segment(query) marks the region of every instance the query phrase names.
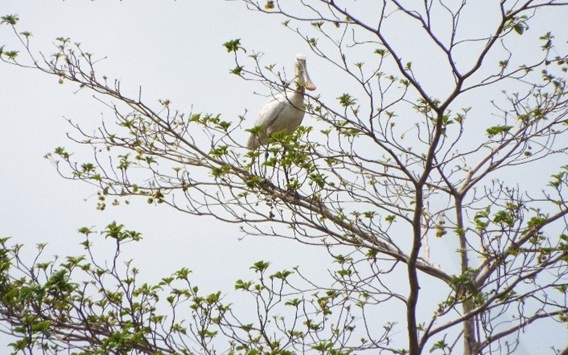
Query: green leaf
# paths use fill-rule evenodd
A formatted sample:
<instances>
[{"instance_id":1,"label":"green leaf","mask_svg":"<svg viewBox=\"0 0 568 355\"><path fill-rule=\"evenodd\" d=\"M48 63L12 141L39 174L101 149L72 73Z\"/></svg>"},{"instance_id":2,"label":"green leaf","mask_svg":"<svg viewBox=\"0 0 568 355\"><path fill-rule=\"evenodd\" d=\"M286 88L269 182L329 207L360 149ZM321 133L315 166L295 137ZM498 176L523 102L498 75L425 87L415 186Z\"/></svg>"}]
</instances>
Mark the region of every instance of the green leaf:
<instances>
[{"instance_id":1,"label":"green leaf","mask_svg":"<svg viewBox=\"0 0 568 355\"><path fill-rule=\"evenodd\" d=\"M447 343L445 341L446 335L444 335L443 340L438 341L435 343L433 345L430 350L430 353L434 352L436 350L440 350L449 349L449 347Z\"/></svg>"},{"instance_id":2,"label":"green leaf","mask_svg":"<svg viewBox=\"0 0 568 355\"><path fill-rule=\"evenodd\" d=\"M395 215L389 215L385 217L385 221L389 223L393 223L395 221L396 217Z\"/></svg>"},{"instance_id":3,"label":"green leaf","mask_svg":"<svg viewBox=\"0 0 568 355\"><path fill-rule=\"evenodd\" d=\"M15 15L7 15L3 16L0 18L1 20L0 24L5 24L5 23L13 26L16 25L19 20L19 19L18 15L14 14Z\"/></svg>"},{"instance_id":4,"label":"green leaf","mask_svg":"<svg viewBox=\"0 0 568 355\"><path fill-rule=\"evenodd\" d=\"M387 54L387 50L385 49L379 48L381 49L377 49L373 52L381 56L385 56Z\"/></svg>"},{"instance_id":5,"label":"green leaf","mask_svg":"<svg viewBox=\"0 0 568 355\"><path fill-rule=\"evenodd\" d=\"M342 106L346 108L350 106L352 106L356 103L356 99L351 96L350 94L344 93L339 97L337 98Z\"/></svg>"},{"instance_id":6,"label":"green leaf","mask_svg":"<svg viewBox=\"0 0 568 355\"><path fill-rule=\"evenodd\" d=\"M7 57L7 58L11 60L15 60L19 52L17 51L3 51L2 54Z\"/></svg>"},{"instance_id":7,"label":"green leaf","mask_svg":"<svg viewBox=\"0 0 568 355\"><path fill-rule=\"evenodd\" d=\"M301 303L300 299L296 298L285 302L285 305L288 306L298 307Z\"/></svg>"},{"instance_id":8,"label":"green leaf","mask_svg":"<svg viewBox=\"0 0 568 355\"><path fill-rule=\"evenodd\" d=\"M496 135L500 134L504 134L508 132L511 128L514 128L512 126L504 125L497 125L499 126L494 126L487 129L486 131L488 135L489 138L491 138Z\"/></svg>"},{"instance_id":9,"label":"green leaf","mask_svg":"<svg viewBox=\"0 0 568 355\"><path fill-rule=\"evenodd\" d=\"M269 262L259 261L255 263L250 269L252 269L256 272L263 272L268 268L270 264Z\"/></svg>"},{"instance_id":10,"label":"green leaf","mask_svg":"<svg viewBox=\"0 0 568 355\"><path fill-rule=\"evenodd\" d=\"M235 290L242 290L246 291L250 290L251 286L252 286L252 282L250 281L245 282L245 281L239 279L239 280L236 281L235 286Z\"/></svg>"},{"instance_id":11,"label":"green leaf","mask_svg":"<svg viewBox=\"0 0 568 355\"><path fill-rule=\"evenodd\" d=\"M492 222L505 225L509 227L513 225L514 221L514 218L511 212L505 210L501 210L496 213Z\"/></svg>"},{"instance_id":12,"label":"green leaf","mask_svg":"<svg viewBox=\"0 0 568 355\"><path fill-rule=\"evenodd\" d=\"M547 222L546 217L542 216L537 216L530 218L530 219L527 224L529 228L540 228Z\"/></svg>"},{"instance_id":13,"label":"green leaf","mask_svg":"<svg viewBox=\"0 0 568 355\"><path fill-rule=\"evenodd\" d=\"M282 270L284 271L279 271L269 277L272 279L279 279L284 280L294 272L287 270Z\"/></svg>"},{"instance_id":14,"label":"green leaf","mask_svg":"<svg viewBox=\"0 0 568 355\"><path fill-rule=\"evenodd\" d=\"M90 234L94 233L93 232L90 228L86 227L82 227L78 229L78 232L87 236Z\"/></svg>"},{"instance_id":15,"label":"green leaf","mask_svg":"<svg viewBox=\"0 0 568 355\"><path fill-rule=\"evenodd\" d=\"M235 39L224 43L223 45L227 50L227 52L237 52L241 47L240 39Z\"/></svg>"},{"instance_id":16,"label":"green leaf","mask_svg":"<svg viewBox=\"0 0 568 355\"><path fill-rule=\"evenodd\" d=\"M244 68L244 66L238 66L238 65L230 71L231 74L240 75L241 75L241 73Z\"/></svg>"}]
</instances>

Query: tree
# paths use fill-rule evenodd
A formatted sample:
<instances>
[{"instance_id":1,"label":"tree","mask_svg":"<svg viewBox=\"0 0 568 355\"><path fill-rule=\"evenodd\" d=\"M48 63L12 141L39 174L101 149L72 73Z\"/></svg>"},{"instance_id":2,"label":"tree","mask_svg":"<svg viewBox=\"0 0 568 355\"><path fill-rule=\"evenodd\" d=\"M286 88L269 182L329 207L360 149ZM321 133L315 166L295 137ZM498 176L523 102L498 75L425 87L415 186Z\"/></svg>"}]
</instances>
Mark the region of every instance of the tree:
<instances>
[{"instance_id":1,"label":"tree","mask_svg":"<svg viewBox=\"0 0 568 355\"><path fill-rule=\"evenodd\" d=\"M266 150L248 151L234 135L250 127L213 113L180 113L165 99L156 106L121 91L120 83L96 72L97 57L62 37L53 56L39 56L31 49L28 32L18 32L16 16L2 17L20 39L28 60L20 60L17 51L2 50L3 62L34 68L94 91L115 117L116 124L103 123L95 133L88 133L75 123L74 142L95 148L92 161L75 161L71 153L60 147L49 155L63 176L93 184L99 189L99 210L137 196L187 213L242 225L244 234L289 238L324 247L338 262L332 285L321 285L290 269L268 274L266 261L253 265L260 278L253 282L238 280L235 287L253 298L258 314L253 322L243 321L218 293L202 298L183 270L155 286L135 285L134 268L121 275L116 269L104 270L88 259L55 268L50 263L42 281L28 268L24 284L5 273L3 285L19 296L2 303L2 315L29 348L33 343L96 349L107 340L116 351L163 352L214 352L218 347L241 353L291 353L312 350L324 353L377 352L418 354L429 351L469 353L514 353L523 329L547 320L567 323L568 226L566 144L568 107L566 38L556 39L551 32L536 33L532 26L543 16L565 10L566 1L501 1L490 6L468 3L383 1L365 7L333 1L298 2L243 0L250 9L285 19L284 25L306 42L321 61L330 63L346 89L334 102L312 95L304 110L318 121L289 135L275 134ZM268 85L275 92L287 91L288 79L276 64L265 63L261 53L248 49L236 38L223 44L236 61L232 74ZM94 309L80 286L67 281L77 267L84 271L104 295ZM169 290L170 315L153 318L159 291ZM190 302L189 326L177 322L177 303ZM135 237L115 225L103 233L119 241ZM376 316L396 309L405 317L385 319ZM100 275L110 275L117 284L107 287ZM4 249L8 256L17 260L17 249ZM196 348L187 347L185 335L195 340ZM400 35L400 28L412 30L412 36ZM174 281L184 283L184 289L171 286ZM71 338L77 332L88 336Z\"/></svg>"}]
</instances>

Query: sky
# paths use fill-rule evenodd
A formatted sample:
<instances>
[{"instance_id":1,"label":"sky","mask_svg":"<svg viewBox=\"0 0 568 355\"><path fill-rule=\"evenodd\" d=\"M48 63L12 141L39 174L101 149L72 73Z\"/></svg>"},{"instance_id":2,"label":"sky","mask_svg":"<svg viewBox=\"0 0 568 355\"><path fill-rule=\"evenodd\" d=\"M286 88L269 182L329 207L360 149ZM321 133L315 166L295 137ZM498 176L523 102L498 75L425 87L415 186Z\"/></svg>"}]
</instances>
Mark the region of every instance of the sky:
<instances>
[{"instance_id":1,"label":"sky","mask_svg":"<svg viewBox=\"0 0 568 355\"><path fill-rule=\"evenodd\" d=\"M58 146L74 147L65 134L71 130L65 119L81 122L97 122L112 115L87 92L67 83L60 85L55 78L36 71L0 64L0 121L2 125L0 133L0 217L0 237L9 236L26 246L23 252L32 255L35 243L48 242L46 256L82 253L77 228L94 226L99 230L114 220L142 233L144 240L126 251L126 256L134 258L144 277L154 281L184 266L194 271L192 279L205 290L231 289L234 281L252 274L248 268L257 260L270 260L275 269L299 266L315 277L324 277L331 260L324 250L281 239L243 238L236 225L227 225L209 218L199 218L183 214L164 207L149 206L144 201L133 199L130 206L110 207L102 212L96 210L96 189L83 183L62 179L44 155ZM135 92L141 85L146 100L170 99L175 107L183 111L220 113L226 118L235 118L247 112L247 121L252 122L266 98L256 93L269 94L261 84L241 80L228 72L235 65L222 44L238 37L246 48L262 50L267 60L291 71L295 53L306 53L311 77L323 97L335 98L342 93L333 77L329 75L330 65L316 59L304 42L290 31L286 31L276 16L260 16L249 11L238 1L65 1L0 0L0 15L16 14L20 17L19 29L32 32L33 49L50 53L55 37L70 37L73 42L81 42L83 49L105 58L98 69L111 77L120 79L124 88ZM0 44L14 45L13 38L4 26L0 31Z\"/></svg>"},{"instance_id":2,"label":"sky","mask_svg":"<svg viewBox=\"0 0 568 355\"><path fill-rule=\"evenodd\" d=\"M111 208L103 212L96 211L96 189L81 183L62 179L44 155L58 146L74 148L65 135L71 129L65 119L88 124L110 116L109 112L86 91L79 91L71 84L58 85L56 78L34 71L2 65L0 69L4 84L1 88L3 125L1 145L3 165L11 167L1 171L1 185L14 187L2 191L2 214L9 223L3 225L2 234L16 237L25 244L46 240L56 252L64 251L78 239L74 237L77 227L94 225L101 227L114 220L143 233L145 241L136 251L136 259L160 259L159 265L165 271L187 264L205 264L211 253L217 254L220 260L232 258L236 269L245 270L255 261L263 258L278 259L288 244L297 253L294 243L278 240L265 241L239 240L240 234L235 226L220 225L218 229L210 227L220 223L209 219L194 218L163 208L148 206L142 201L132 201L135 206ZM126 90L137 90L141 85L144 97L153 103L166 98L183 111L222 113L224 117L235 118L246 110L257 111L266 99L253 93L262 89L228 74L234 63L221 44L231 39L245 37L260 47L267 46L267 40L254 28L243 26L243 17L251 14L232 3L210 2L187 4L180 2L163 2L158 6L153 2L74 2L52 1L41 2L24 1L2 5L3 14L18 14L20 18L19 29L32 31L34 47L49 54L56 37L64 36L81 43L86 50L108 58L101 63L102 70L110 77L119 78ZM227 271L225 265L207 265L208 278L219 278ZM281 63L290 67L296 53L306 48L279 50L285 58ZM272 20L258 25L275 28L281 26ZM167 248L174 240L184 247ZM247 251L246 255L233 255L235 250ZM3 28L2 37L10 34Z\"/></svg>"},{"instance_id":3,"label":"sky","mask_svg":"<svg viewBox=\"0 0 568 355\"><path fill-rule=\"evenodd\" d=\"M237 226L224 224L213 219L192 217L163 207L149 206L142 200L133 200L130 206L111 207L102 212L96 210L96 189L83 183L62 179L44 155L59 146L75 149L65 134L71 131L66 119L84 123L97 122L111 114L88 93L68 83L59 86L56 78L38 72L1 64L0 104L1 108L0 155L3 167L0 171L0 234L26 246L22 253L33 256L36 243L49 243L44 255L77 255L83 252L79 244L83 240L76 231L85 225L100 230L114 220L142 233L143 241L127 248L124 258L133 258L143 277L154 282L184 266L194 271L192 279L204 291L231 290L236 279L252 277L251 265L258 260L270 260L275 270L300 265L329 264L326 251L280 239L244 238ZM274 47L273 42L260 28L276 33L282 26L274 18L258 19L239 4L216 1L161 1L95 1L0 1L0 14L16 14L20 17L19 29L33 32L33 48L50 54L56 37L69 37L89 51L107 59L100 63L101 70L110 77L119 78L125 90L143 88L144 98L153 103L168 97L177 108L184 111L221 113L230 120L248 111L251 122L267 97L254 94L265 89L229 74L235 63L221 44L238 37L260 48ZM298 40L296 45L272 48L269 55L291 71L296 53L307 50ZM8 47L14 42L11 35L4 26L0 33L0 41ZM327 271L318 268L312 271L317 275ZM247 25L255 17L256 27Z\"/></svg>"}]
</instances>

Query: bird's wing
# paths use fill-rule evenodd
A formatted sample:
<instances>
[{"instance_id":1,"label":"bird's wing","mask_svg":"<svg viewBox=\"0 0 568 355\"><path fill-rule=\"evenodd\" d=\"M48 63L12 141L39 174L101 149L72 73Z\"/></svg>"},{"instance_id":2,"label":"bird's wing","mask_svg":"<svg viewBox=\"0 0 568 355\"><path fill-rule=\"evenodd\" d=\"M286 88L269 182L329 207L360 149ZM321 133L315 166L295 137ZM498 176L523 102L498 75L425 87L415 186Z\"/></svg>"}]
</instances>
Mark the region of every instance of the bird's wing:
<instances>
[{"instance_id":1,"label":"bird's wing","mask_svg":"<svg viewBox=\"0 0 568 355\"><path fill-rule=\"evenodd\" d=\"M254 149L258 148L261 144L267 144L268 136L268 128L274 123L285 108L285 103L277 96L267 101L260 111L256 121L254 127L261 127L261 128L258 134L251 134L248 141L247 146L250 149Z\"/></svg>"},{"instance_id":2,"label":"bird's wing","mask_svg":"<svg viewBox=\"0 0 568 355\"><path fill-rule=\"evenodd\" d=\"M259 139L258 135L251 134L247 142L247 148L251 150L254 150L260 147L261 145L260 139Z\"/></svg>"},{"instance_id":3,"label":"bird's wing","mask_svg":"<svg viewBox=\"0 0 568 355\"><path fill-rule=\"evenodd\" d=\"M267 130L275 121L284 109L285 107L285 103L280 101L278 98L273 98L266 103L261 109L258 116L255 126L262 126L263 130Z\"/></svg>"}]
</instances>

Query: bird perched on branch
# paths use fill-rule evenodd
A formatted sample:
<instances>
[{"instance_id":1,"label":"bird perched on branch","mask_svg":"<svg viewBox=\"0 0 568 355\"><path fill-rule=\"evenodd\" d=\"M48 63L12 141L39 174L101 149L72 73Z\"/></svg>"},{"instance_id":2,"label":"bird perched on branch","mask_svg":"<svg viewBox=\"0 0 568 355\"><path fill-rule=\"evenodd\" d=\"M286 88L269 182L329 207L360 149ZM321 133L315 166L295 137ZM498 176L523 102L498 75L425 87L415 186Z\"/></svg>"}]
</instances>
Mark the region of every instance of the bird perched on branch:
<instances>
[{"instance_id":1,"label":"bird perched on branch","mask_svg":"<svg viewBox=\"0 0 568 355\"><path fill-rule=\"evenodd\" d=\"M295 131L301 123L304 115L304 98L305 90L315 90L316 86L312 82L308 74L306 64L306 57L302 54L297 54L295 64L295 78L296 88L289 92L276 95L267 101L260 111L254 127L259 129L251 134L247 144L247 148L253 150L258 148L262 145L267 145L269 137L276 132L285 131L290 134Z\"/></svg>"}]
</instances>

